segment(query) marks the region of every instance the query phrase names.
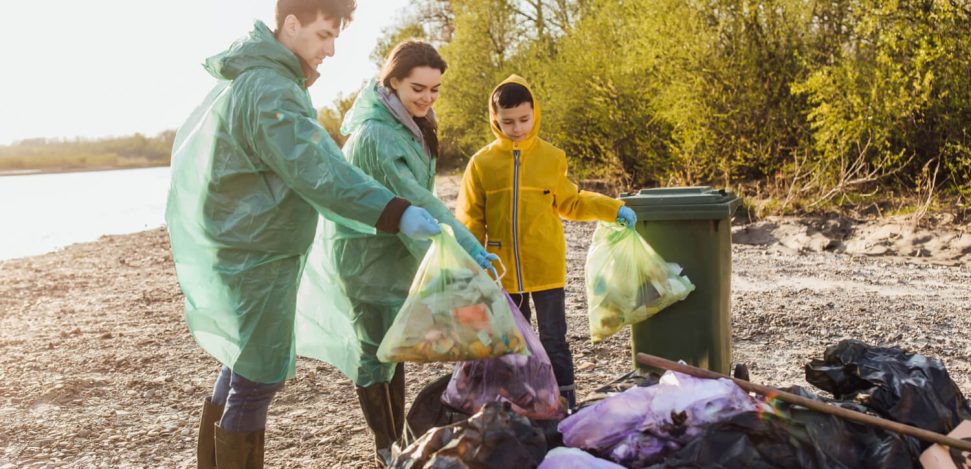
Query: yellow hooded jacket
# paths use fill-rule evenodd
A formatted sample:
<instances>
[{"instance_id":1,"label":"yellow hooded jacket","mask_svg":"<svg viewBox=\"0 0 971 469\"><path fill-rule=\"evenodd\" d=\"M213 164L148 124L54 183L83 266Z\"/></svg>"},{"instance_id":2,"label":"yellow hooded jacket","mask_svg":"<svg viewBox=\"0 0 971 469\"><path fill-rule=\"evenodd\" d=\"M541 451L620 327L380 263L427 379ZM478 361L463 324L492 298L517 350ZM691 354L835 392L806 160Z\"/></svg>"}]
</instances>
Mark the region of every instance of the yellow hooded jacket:
<instances>
[{"instance_id":1,"label":"yellow hooded jacket","mask_svg":"<svg viewBox=\"0 0 971 469\"><path fill-rule=\"evenodd\" d=\"M458 217L489 251L499 256L507 271L502 281L505 289L511 293L533 292L565 287L566 276L566 251L561 217L576 221L614 221L623 202L600 194L580 190L567 176L568 166L564 151L539 138L541 111L533 91L533 128L526 138L519 142L513 142L504 135L498 126L492 99L492 91L489 96L490 123L496 140L481 149L472 157L465 171L456 209ZM530 88L522 77L512 75L495 88L513 82Z\"/></svg>"}]
</instances>

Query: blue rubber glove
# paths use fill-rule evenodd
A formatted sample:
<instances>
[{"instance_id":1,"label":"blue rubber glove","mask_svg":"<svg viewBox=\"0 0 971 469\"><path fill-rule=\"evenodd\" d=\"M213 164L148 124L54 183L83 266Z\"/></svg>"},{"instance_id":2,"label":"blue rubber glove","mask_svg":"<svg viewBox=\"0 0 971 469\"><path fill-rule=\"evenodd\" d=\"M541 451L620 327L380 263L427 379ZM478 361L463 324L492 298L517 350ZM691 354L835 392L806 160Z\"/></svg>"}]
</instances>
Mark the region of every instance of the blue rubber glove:
<instances>
[{"instance_id":1,"label":"blue rubber glove","mask_svg":"<svg viewBox=\"0 0 971 469\"><path fill-rule=\"evenodd\" d=\"M479 250L472 256L477 263L480 267L493 273L494 277L498 279L498 274L496 270L492 264L492 262L498 260L499 258L496 254L487 252L483 249Z\"/></svg>"},{"instance_id":2,"label":"blue rubber glove","mask_svg":"<svg viewBox=\"0 0 971 469\"><path fill-rule=\"evenodd\" d=\"M401 217L399 224L399 229L402 233L410 238L417 240L425 240L441 232L438 222L432 215L423 208L412 205L405 209Z\"/></svg>"},{"instance_id":3,"label":"blue rubber glove","mask_svg":"<svg viewBox=\"0 0 971 469\"><path fill-rule=\"evenodd\" d=\"M617 221L619 224L626 225L627 228L632 228L636 224L637 218L636 213L630 208L626 206L622 206L619 210L617 216Z\"/></svg>"}]
</instances>

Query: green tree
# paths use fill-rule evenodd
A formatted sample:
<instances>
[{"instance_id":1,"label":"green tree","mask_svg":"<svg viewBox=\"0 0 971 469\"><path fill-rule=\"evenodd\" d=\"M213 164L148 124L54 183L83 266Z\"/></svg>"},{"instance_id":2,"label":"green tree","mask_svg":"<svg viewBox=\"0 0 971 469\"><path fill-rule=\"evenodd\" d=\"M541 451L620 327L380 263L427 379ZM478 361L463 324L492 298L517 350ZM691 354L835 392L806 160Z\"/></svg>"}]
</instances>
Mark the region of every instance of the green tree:
<instances>
[{"instance_id":1,"label":"green tree","mask_svg":"<svg viewBox=\"0 0 971 469\"><path fill-rule=\"evenodd\" d=\"M862 185L893 176L905 186L913 187L929 166L939 167L950 186L968 193L969 156L971 115L971 11L967 2L937 1L891 1L863 0L848 7L849 31L836 61L817 70L793 88L794 92L807 96L812 106L808 114L813 130L816 170L826 177L821 184L828 197L852 193Z\"/></svg>"},{"instance_id":2,"label":"green tree","mask_svg":"<svg viewBox=\"0 0 971 469\"><path fill-rule=\"evenodd\" d=\"M425 37L437 44L450 66L438 105L443 149L447 156L467 157L490 140L487 105L488 92L511 72L529 79L543 108L543 136L566 150L577 176L613 179L633 186L648 185L752 182L821 203L860 193L876 185L909 190L947 189L971 198L971 7L968 0L420 0L398 28L390 31L379 50L384 52L405 36Z\"/></svg>"}]
</instances>

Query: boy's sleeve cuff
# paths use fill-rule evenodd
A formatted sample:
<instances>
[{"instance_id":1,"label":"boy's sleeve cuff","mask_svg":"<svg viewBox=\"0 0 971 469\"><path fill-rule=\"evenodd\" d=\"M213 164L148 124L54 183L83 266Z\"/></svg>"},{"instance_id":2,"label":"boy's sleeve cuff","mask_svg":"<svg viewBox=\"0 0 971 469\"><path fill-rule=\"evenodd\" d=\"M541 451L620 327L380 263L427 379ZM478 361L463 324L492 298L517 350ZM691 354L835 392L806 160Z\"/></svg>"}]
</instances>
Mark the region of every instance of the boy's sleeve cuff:
<instances>
[{"instance_id":1,"label":"boy's sleeve cuff","mask_svg":"<svg viewBox=\"0 0 971 469\"><path fill-rule=\"evenodd\" d=\"M614 199L607 196L603 196L610 201L606 206L608 211L602 219L605 221L610 222L616 220L618 213L619 209L625 205L625 203L618 199Z\"/></svg>"}]
</instances>

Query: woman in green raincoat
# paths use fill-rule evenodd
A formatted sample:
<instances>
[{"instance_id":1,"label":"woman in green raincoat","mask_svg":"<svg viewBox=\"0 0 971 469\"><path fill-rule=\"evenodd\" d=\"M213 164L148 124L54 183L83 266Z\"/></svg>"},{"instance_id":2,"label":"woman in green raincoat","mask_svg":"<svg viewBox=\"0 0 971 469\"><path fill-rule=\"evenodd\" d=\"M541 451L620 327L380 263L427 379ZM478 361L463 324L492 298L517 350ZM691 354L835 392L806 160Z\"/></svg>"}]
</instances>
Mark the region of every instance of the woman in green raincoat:
<instances>
[{"instance_id":1,"label":"woman in green raincoat","mask_svg":"<svg viewBox=\"0 0 971 469\"><path fill-rule=\"evenodd\" d=\"M404 364L382 363L376 357L377 349L404 302L429 243L387 233L367 234L327 222L310 258L300 292L310 298L340 298L345 304L324 304L300 301L298 305L298 353L333 363L355 382L361 406L368 424L374 433L378 461L390 455L390 446L402 436L404 413ZM400 196L425 209L441 222L451 225L460 245L484 268L490 269L494 258L434 194L435 169L438 152L437 126L431 106L437 98L442 75L448 66L431 45L414 40L401 43L391 53L378 80L372 81L361 91L343 123L341 132L349 137L343 149L349 161ZM322 289L332 289L324 295L309 294ZM339 316L335 311L347 312Z\"/></svg>"}]
</instances>

